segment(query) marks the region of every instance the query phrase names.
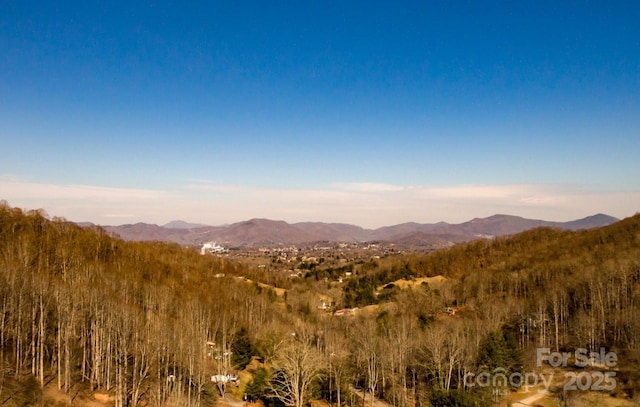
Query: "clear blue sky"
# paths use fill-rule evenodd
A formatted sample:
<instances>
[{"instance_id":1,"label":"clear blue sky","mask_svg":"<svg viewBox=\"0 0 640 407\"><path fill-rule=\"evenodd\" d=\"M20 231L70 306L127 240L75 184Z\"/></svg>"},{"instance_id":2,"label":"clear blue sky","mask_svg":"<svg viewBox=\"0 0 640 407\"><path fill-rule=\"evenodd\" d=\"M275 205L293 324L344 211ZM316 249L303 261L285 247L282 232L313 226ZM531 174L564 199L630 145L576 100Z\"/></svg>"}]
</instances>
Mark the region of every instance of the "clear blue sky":
<instances>
[{"instance_id":1,"label":"clear blue sky","mask_svg":"<svg viewBox=\"0 0 640 407\"><path fill-rule=\"evenodd\" d=\"M2 1L0 7L0 198L23 208L43 207L52 215L101 223L164 222L177 218L208 223L226 223L253 217L350 222L372 227L404 221L457 221L498 213L564 220L603 211L622 218L640 210L640 2L474 1L358 2L354 1L96 2Z\"/></svg>"}]
</instances>

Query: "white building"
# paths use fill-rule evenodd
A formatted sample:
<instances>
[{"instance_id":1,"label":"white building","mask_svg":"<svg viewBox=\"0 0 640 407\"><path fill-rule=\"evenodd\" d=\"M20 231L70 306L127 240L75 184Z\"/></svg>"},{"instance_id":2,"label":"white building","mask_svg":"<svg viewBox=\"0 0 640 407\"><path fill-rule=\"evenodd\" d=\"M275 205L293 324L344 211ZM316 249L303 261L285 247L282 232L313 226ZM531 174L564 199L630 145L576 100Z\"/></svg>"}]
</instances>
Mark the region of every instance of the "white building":
<instances>
[{"instance_id":1,"label":"white building","mask_svg":"<svg viewBox=\"0 0 640 407\"><path fill-rule=\"evenodd\" d=\"M202 247L201 248L201 255L208 254L214 253L213 254L227 253L228 251L229 250L220 245L216 242L207 242L209 243L204 243Z\"/></svg>"}]
</instances>

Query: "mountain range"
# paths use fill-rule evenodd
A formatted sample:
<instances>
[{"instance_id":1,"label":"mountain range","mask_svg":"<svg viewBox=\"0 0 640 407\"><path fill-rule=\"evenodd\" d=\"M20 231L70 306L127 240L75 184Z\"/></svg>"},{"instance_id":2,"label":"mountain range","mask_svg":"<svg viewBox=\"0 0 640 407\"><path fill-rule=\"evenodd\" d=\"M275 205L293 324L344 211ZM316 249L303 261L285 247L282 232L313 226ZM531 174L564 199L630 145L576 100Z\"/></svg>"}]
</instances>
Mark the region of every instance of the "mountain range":
<instances>
[{"instance_id":1,"label":"mountain range","mask_svg":"<svg viewBox=\"0 0 640 407\"><path fill-rule=\"evenodd\" d=\"M222 226L209 226L178 221L173 221L163 226L141 223L116 226L104 226L105 230L125 240L146 241L165 241L194 246L207 242L215 241L228 247L254 246L275 246L302 244L325 241L340 242L388 242L403 246L439 246L482 238L491 238L499 236L510 235L538 227L551 227L572 230L589 229L608 225L617 222L617 218L602 213L568 222L558 222L530 219L509 215L495 215L485 218L476 218L460 224L441 222L430 224L422 224L412 222L372 229L367 229L350 224L314 222L288 223L284 221L264 219L254 219Z\"/></svg>"}]
</instances>

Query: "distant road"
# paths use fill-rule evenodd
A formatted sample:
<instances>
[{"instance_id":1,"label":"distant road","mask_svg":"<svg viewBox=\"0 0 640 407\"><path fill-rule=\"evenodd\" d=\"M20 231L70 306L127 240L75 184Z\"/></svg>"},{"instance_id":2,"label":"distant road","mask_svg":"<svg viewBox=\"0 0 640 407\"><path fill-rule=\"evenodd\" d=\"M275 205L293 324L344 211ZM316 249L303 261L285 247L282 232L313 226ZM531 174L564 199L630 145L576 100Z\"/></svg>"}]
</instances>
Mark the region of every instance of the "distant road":
<instances>
[{"instance_id":1,"label":"distant road","mask_svg":"<svg viewBox=\"0 0 640 407\"><path fill-rule=\"evenodd\" d=\"M350 385L349 388L351 392L361 399L365 399L365 404L369 404L371 400L371 395ZM385 401L379 399L374 397L373 406L369 406L372 407L393 407L393 406Z\"/></svg>"},{"instance_id":2,"label":"distant road","mask_svg":"<svg viewBox=\"0 0 640 407\"><path fill-rule=\"evenodd\" d=\"M544 392L537 392L534 394L528 397L517 402L512 403L512 407L530 407L538 400L544 397L548 394L546 391L542 391Z\"/></svg>"},{"instance_id":3,"label":"distant road","mask_svg":"<svg viewBox=\"0 0 640 407\"><path fill-rule=\"evenodd\" d=\"M218 403L230 406L231 407L245 407L247 403L246 402L241 400L239 401L230 396L228 393L225 393L223 398L220 400L218 400Z\"/></svg>"}]
</instances>

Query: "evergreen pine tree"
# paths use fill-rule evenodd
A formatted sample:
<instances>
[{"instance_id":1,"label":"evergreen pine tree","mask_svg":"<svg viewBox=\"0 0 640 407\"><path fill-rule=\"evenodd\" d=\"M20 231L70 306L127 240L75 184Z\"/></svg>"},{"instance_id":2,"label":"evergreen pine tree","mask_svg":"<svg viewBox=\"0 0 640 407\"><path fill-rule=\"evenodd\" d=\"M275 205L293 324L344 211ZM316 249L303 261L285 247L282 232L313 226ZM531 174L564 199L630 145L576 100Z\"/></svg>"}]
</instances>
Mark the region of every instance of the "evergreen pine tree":
<instances>
[{"instance_id":1,"label":"evergreen pine tree","mask_svg":"<svg viewBox=\"0 0 640 407\"><path fill-rule=\"evenodd\" d=\"M236 368L240 369L244 369L250 362L253 355L253 351L251 343L249 338L247 329L244 327L242 327L235 336L234 341L231 347L232 353L232 363Z\"/></svg>"}]
</instances>

